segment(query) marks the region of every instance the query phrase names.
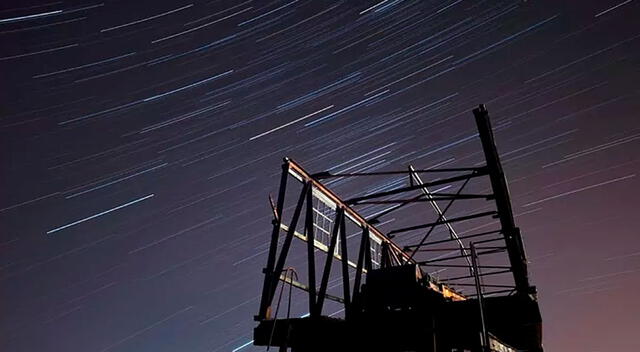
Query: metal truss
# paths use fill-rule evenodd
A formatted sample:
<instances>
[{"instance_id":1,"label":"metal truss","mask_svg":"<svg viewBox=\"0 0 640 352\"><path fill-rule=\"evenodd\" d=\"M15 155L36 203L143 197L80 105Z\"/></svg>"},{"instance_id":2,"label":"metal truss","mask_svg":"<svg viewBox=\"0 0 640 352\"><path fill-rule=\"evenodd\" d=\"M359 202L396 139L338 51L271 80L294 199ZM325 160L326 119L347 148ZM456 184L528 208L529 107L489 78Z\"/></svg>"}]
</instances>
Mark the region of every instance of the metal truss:
<instances>
[{"instance_id":1,"label":"metal truss","mask_svg":"<svg viewBox=\"0 0 640 352\"><path fill-rule=\"evenodd\" d=\"M416 169L412 165L406 170L375 172L332 173L328 171L311 174L295 161L285 158L282 167L282 173L277 201L272 203L274 218L266 266L260 307L255 319L259 321L271 318L271 305L279 282L284 281L307 292L311 317L321 316L325 300L333 300L344 305L346 320L359 308L364 274L373 269L413 264L422 269L420 275L433 290L450 299L463 300L484 295L515 294L527 295L535 293L535 288L529 285L526 259L520 231L515 224L505 177L496 148L487 109L482 105L473 111L486 164L477 167ZM366 177L399 176L406 175L409 185L388 190L360 195L343 200L324 184L324 180ZM435 213L437 220L394 228L384 233L375 226L383 217L406 210L409 205L426 203ZM294 238L306 242L307 283L302 283L282 274ZM497 219L498 228L474 233L458 233L452 225L481 218ZM491 209L458 215L448 214L454 203L467 200L484 200L494 204ZM300 183L302 187L288 224L282 219L288 182L292 178ZM342 296L327 294L334 259L339 262L342 279ZM433 278L428 272L435 269L466 269L467 273L440 279ZM490 184L490 192L464 193L470 184L477 180L484 180ZM476 261L482 256L493 255L506 252L506 261L498 265L493 263L484 265ZM423 231L419 242L402 245L396 244L405 233ZM368 218L358 212L359 206L390 206ZM483 282L488 278L510 273L512 277L512 284ZM315 254L317 250L327 253L321 272L317 273ZM445 193L431 191L432 187L459 184L457 191ZM436 240L430 239L436 228L444 228L449 238ZM347 234L346 226L348 222L360 229L358 237ZM349 253L348 242L358 240L357 253ZM303 233L296 230L304 213ZM432 258L423 259L424 254L446 253ZM475 292L462 294L465 288L475 288ZM446 177L424 180L425 175ZM350 272L355 269L355 277L350 282Z\"/></svg>"}]
</instances>

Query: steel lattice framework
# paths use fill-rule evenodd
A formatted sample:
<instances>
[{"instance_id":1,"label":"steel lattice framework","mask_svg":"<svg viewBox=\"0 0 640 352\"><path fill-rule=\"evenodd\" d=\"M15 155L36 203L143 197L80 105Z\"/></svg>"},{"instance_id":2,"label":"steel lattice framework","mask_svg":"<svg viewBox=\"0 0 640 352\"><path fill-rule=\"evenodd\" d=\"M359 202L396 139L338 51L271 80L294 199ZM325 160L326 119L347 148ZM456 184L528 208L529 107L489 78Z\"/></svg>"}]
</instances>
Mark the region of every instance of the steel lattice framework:
<instances>
[{"instance_id":1,"label":"steel lattice framework","mask_svg":"<svg viewBox=\"0 0 640 352\"><path fill-rule=\"evenodd\" d=\"M323 306L327 299L343 305L345 326L356 334L359 328L352 328L355 321L361 327L380 316L409 314L410 320L421 319L410 311L429 311L434 322L429 332L443 342L440 347L416 347L416 350L438 351L457 346L474 348L475 338L460 338L459 346L442 328L435 328L436 319L446 324L453 311L471 315L470 335L480 334L479 349L511 348L498 341L502 339L519 348L528 345L531 351L539 347L539 315L534 288L529 282L525 252L520 231L515 223L506 181L497 151L487 109L482 105L473 111L485 161L484 165L465 168L439 168L417 169L410 165L407 170L375 172L323 172L310 174L299 164L288 158L284 160L277 203L272 201L274 219L259 311L254 318L262 324L256 330L256 344L274 345L302 350L315 350L300 337L311 333L300 326L323 324ZM272 305L280 281L307 292L309 315L303 323L287 320L288 332L276 331ZM343 180L373 177L405 177L408 185L395 186L390 189L375 189L344 200L328 187ZM426 203L436 216L432 221L395 227L383 233L378 227L384 217L413 211L410 206ZM285 267L294 238L306 242L306 282L301 282ZM526 307L522 314L527 316L524 337L498 336L502 331L509 331L508 315L496 313L514 306ZM290 178L301 187L290 217L284 219L285 200ZM339 262L342 294L327 293L334 261ZM451 213L455 204L465 201L482 202L478 211ZM483 221L490 220L475 228L483 231L456 231L453 224ZM446 307L444 315L436 315L434 307ZM317 251L325 254L323 263L316 256ZM291 336L291 323L300 336ZM433 239L435 233L445 234L445 238ZM417 287L417 297L406 295ZM394 292L394 281L401 277L411 279L398 281ZM262 335L271 328L267 342ZM467 191L476 183L478 192ZM448 270L449 275L441 277L442 270ZM330 324L324 327L329 331L335 328ZM450 188L458 190L454 192L442 192ZM353 348L363 345L346 343ZM394 346L392 339L384 346ZM423 346L417 342L406 346ZM492 282L491 277L501 277Z\"/></svg>"}]
</instances>

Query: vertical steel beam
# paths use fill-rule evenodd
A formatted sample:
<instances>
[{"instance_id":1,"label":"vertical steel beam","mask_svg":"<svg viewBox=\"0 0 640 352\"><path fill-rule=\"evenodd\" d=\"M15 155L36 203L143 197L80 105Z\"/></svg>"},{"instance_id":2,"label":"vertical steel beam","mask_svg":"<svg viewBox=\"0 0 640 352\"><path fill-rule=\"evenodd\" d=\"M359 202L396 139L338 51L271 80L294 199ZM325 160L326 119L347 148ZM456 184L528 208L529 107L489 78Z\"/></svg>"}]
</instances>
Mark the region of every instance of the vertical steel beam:
<instances>
[{"instance_id":1,"label":"vertical steel beam","mask_svg":"<svg viewBox=\"0 0 640 352\"><path fill-rule=\"evenodd\" d=\"M531 290L528 277L526 256L524 250L519 229L515 226L508 188L495 143L488 112L484 105L480 105L479 107L473 110L486 161L498 213L507 248L509 259L513 270L513 274L517 292L520 294L529 294Z\"/></svg>"},{"instance_id":2,"label":"vertical steel beam","mask_svg":"<svg viewBox=\"0 0 640 352\"><path fill-rule=\"evenodd\" d=\"M365 252L365 260L364 265L365 269L369 272L373 269L372 263L371 250L371 241L369 233L369 231L367 231L366 239Z\"/></svg>"},{"instance_id":3,"label":"vertical steel beam","mask_svg":"<svg viewBox=\"0 0 640 352\"><path fill-rule=\"evenodd\" d=\"M486 326L484 308L483 295L482 290L482 286L480 280L480 274L478 268L478 258L476 249L475 245L472 241L470 244L471 260L473 268L473 273L476 291L478 302L480 319L481 339L481 347L483 352L490 352L489 347L489 341L488 334Z\"/></svg>"},{"instance_id":4,"label":"vertical steel beam","mask_svg":"<svg viewBox=\"0 0 640 352\"><path fill-rule=\"evenodd\" d=\"M334 221L328 250L323 272L321 280L320 287L317 297L315 311L315 315L321 315L324 301L326 294L330 274L335 251L337 245L337 241L343 216L343 211L340 207L336 212L335 220Z\"/></svg>"},{"instance_id":5,"label":"vertical steel beam","mask_svg":"<svg viewBox=\"0 0 640 352\"><path fill-rule=\"evenodd\" d=\"M310 184L308 181L304 185L296 206L295 210L284 241L275 267L270 276L269 288L267 300L266 304L268 308L273 300L281 272L283 271L284 265L292 240L304 203Z\"/></svg>"},{"instance_id":6,"label":"vertical steel beam","mask_svg":"<svg viewBox=\"0 0 640 352\"><path fill-rule=\"evenodd\" d=\"M346 217L344 213L344 209L340 208L340 212L342 213L339 232L340 232L341 260L342 267L343 289L343 293L345 313L345 316L348 320L351 316L351 306L350 285L350 281L348 259L348 252L346 230Z\"/></svg>"},{"instance_id":7,"label":"vertical steel beam","mask_svg":"<svg viewBox=\"0 0 640 352\"><path fill-rule=\"evenodd\" d=\"M367 247L368 244L369 230L367 226L362 227L362 233L359 251L356 271L354 283L353 293L354 301L358 301L360 292L360 288L364 263L367 251L371 251Z\"/></svg>"},{"instance_id":8,"label":"vertical steel beam","mask_svg":"<svg viewBox=\"0 0 640 352\"><path fill-rule=\"evenodd\" d=\"M308 184L306 206L306 214L305 219L306 225L307 247L308 274L309 300L309 312L312 317L317 317L316 304L316 298L317 294L316 287L315 262L315 233L313 217L313 185L309 182Z\"/></svg>"},{"instance_id":9,"label":"vertical steel beam","mask_svg":"<svg viewBox=\"0 0 640 352\"><path fill-rule=\"evenodd\" d=\"M264 278L262 293L259 311L258 315L253 318L256 320L260 320L265 319L267 309L270 303L269 296L270 288L277 250L278 239L281 227L286 190L289 171L289 160L285 158L282 167L282 171L278 194L277 205L275 209L275 217L272 221L273 227L272 232L266 267L263 268Z\"/></svg>"},{"instance_id":10,"label":"vertical steel beam","mask_svg":"<svg viewBox=\"0 0 640 352\"><path fill-rule=\"evenodd\" d=\"M392 266L390 249L389 250L389 245L385 242L384 241L381 245L381 262L380 264L381 268L391 267Z\"/></svg>"}]
</instances>

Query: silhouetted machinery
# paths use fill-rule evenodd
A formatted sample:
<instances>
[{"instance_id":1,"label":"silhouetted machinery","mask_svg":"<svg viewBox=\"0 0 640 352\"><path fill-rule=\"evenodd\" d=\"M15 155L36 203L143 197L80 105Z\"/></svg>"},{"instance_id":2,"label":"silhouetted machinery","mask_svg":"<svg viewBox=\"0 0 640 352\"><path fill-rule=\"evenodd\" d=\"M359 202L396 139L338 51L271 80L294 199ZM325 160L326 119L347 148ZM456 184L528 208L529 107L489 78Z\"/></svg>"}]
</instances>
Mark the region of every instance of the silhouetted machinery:
<instances>
[{"instance_id":1,"label":"silhouetted machinery","mask_svg":"<svg viewBox=\"0 0 640 352\"><path fill-rule=\"evenodd\" d=\"M506 182L496 147L487 111L482 104L474 113L485 162L480 166L465 168L433 168L390 171L355 170L339 165L330 170L311 175L293 160L285 159L277 202L272 204L274 214L273 227L259 312L255 317L259 324L254 331L254 345L276 347L283 351L473 351L542 351L541 322L535 287L529 284L526 259L520 232L515 224ZM344 187L348 180L365 186L363 194L343 200L327 187ZM292 206L286 206L288 182L292 177L301 191ZM308 302L308 315L290 317L291 304L299 304L306 295ZM417 218L424 219L426 212L416 211L416 206L433 209L432 218L428 223L409 224ZM300 255L288 259L293 249L294 239L301 240ZM371 181L385 176L393 179L385 182ZM306 266L305 270L295 271L294 265ZM435 176L425 183L421 175ZM282 302L283 291L288 293L287 303ZM395 226L384 234L379 228ZM333 262L339 263L339 269L332 271ZM322 312L330 307L336 311L329 314ZM293 296L294 288L305 294ZM285 217L284 209L293 211ZM385 221L392 213L395 218ZM403 219L397 214L405 212Z\"/></svg>"}]
</instances>

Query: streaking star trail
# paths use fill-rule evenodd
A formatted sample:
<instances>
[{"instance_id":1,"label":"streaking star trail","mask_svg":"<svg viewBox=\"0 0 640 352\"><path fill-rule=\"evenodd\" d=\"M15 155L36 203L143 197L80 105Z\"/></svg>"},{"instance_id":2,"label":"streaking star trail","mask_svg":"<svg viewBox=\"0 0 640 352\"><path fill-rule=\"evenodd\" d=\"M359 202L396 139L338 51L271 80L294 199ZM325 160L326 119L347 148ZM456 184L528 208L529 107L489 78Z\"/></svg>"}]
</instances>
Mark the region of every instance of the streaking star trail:
<instances>
[{"instance_id":1,"label":"streaking star trail","mask_svg":"<svg viewBox=\"0 0 640 352\"><path fill-rule=\"evenodd\" d=\"M289 155L311 172L352 173L403 169L458 168L483 162L471 109L484 102L490 111L518 226L524 229L530 275L538 288L544 324L544 347L550 351L637 350L639 305L633 303L639 287L640 249L638 208L640 161L640 67L640 2L616 0L560 1L545 0L347 1L278 0L274 1L6 1L0 5L0 101L0 311L0 351L258 351L251 341L268 250L273 214L268 195L277 193L282 158ZM407 177L396 176L364 184L342 179L327 182L344 200L354 196L355 185L370 193L391 191L407 185ZM457 235L489 230L492 221L456 226ZM391 205L369 204L358 209L367 216L377 216ZM446 218L488 211L484 206L453 210ZM404 220L391 216L377 224L382 230L401 226ZM300 317L310 312L304 304L292 304L290 315ZM430 190L442 194L455 191L448 184ZM342 290L340 281L330 281L328 290ZM424 215L416 205L414 215L416 222ZM407 235L419 241L422 233ZM433 275L447 275L440 267Z\"/></svg>"}]
</instances>

